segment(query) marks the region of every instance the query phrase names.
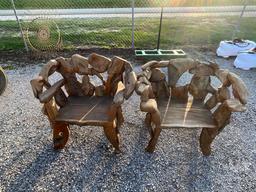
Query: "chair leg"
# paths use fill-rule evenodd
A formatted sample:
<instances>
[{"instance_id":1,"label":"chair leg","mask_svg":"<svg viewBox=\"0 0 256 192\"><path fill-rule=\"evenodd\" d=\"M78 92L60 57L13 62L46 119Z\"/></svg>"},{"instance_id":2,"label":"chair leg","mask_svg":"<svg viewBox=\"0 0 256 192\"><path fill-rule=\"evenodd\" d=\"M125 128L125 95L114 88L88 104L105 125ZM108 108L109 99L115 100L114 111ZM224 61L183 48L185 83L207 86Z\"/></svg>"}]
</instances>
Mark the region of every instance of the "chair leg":
<instances>
[{"instance_id":1,"label":"chair leg","mask_svg":"<svg viewBox=\"0 0 256 192\"><path fill-rule=\"evenodd\" d=\"M118 153L120 153L121 152L119 146L119 132L117 127L114 122L112 125L107 125L103 126L104 130L104 132L106 136L109 141L113 146L115 148L115 152Z\"/></svg>"},{"instance_id":2,"label":"chair leg","mask_svg":"<svg viewBox=\"0 0 256 192\"><path fill-rule=\"evenodd\" d=\"M122 112L122 108L120 107L118 107L117 112L117 128L120 128L124 122L124 118Z\"/></svg>"},{"instance_id":3,"label":"chair leg","mask_svg":"<svg viewBox=\"0 0 256 192\"><path fill-rule=\"evenodd\" d=\"M148 113L147 112L145 120L145 124L148 129L149 133L152 139L153 135L153 130L151 124L151 115L152 114Z\"/></svg>"},{"instance_id":4,"label":"chair leg","mask_svg":"<svg viewBox=\"0 0 256 192\"><path fill-rule=\"evenodd\" d=\"M61 123L55 122L52 124L53 130L53 139L54 149L63 149L65 146L68 140L69 136L69 125L64 123Z\"/></svg>"},{"instance_id":5,"label":"chair leg","mask_svg":"<svg viewBox=\"0 0 256 192\"><path fill-rule=\"evenodd\" d=\"M211 154L211 145L213 141L218 134L218 129L216 128L212 129L208 128L203 128L200 136L200 147L203 154L203 155L208 156Z\"/></svg>"},{"instance_id":6,"label":"chair leg","mask_svg":"<svg viewBox=\"0 0 256 192\"><path fill-rule=\"evenodd\" d=\"M151 138L148 145L145 150L150 153L153 153L155 149L156 145L158 141L158 139L160 135L161 131L161 128L160 127L156 127L154 130L153 134L153 138L152 136Z\"/></svg>"},{"instance_id":7,"label":"chair leg","mask_svg":"<svg viewBox=\"0 0 256 192\"><path fill-rule=\"evenodd\" d=\"M150 116L151 120L150 124L151 126L151 121L155 126L155 127L153 131L153 133L149 142L148 146L146 147L146 151L152 153L154 152L156 144L157 144L159 136L160 136L161 130L160 114L158 110L157 112L153 113L150 114L151 118Z\"/></svg>"}]
</instances>

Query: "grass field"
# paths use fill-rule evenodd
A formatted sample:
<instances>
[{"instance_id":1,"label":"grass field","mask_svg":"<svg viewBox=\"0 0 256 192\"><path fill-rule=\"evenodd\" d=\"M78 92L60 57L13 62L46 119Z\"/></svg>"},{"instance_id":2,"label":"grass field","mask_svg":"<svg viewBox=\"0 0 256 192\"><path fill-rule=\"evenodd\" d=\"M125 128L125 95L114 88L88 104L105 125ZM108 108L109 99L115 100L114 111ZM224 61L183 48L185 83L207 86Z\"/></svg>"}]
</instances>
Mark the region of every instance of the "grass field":
<instances>
[{"instance_id":1,"label":"grass field","mask_svg":"<svg viewBox=\"0 0 256 192\"><path fill-rule=\"evenodd\" d=\"M120 18L114 18L112 19L92 19L60 20L56 20L56 22L60 28L63 41L64 48L74 48L80 46L85 46L94 47L94 46L111 48L112 47L131 47L131 24L130 19ZM237 22L236 18L232 17L218 18L202 18L182 18L164 19L161 42L161 48L169 48L187 45L217 45L222 39L230 39L235 26ZM159 20L155 18L139 18L141 19L136 19L135 44L137 48L155 48L156 46ZM15 21L2 21L0 24L0 50L20 49L24 47ZM255 18L244 18L241 23L241 30L238 34L238 37L250 39L256 41L256 22ZM23 22L22 25L25 30L27 23Z\"/></svg>"},{"instance_id":2,"label":"grass field","mask_svg":"<svg viewBox=\"0 0 256 192\"><path fill-rule=\"evenodd\" d=\"M26 8L32 9L45 8L89 8L112 7L131 7L131 0L15 0L16 7L19 9ZM241 5L244 0L187 0L135 0L135 7L142 7L159 6L163 5L164 6L213 6L236 5ZM0 0L0 9L11 9L11 0ZM256 0L248 0L248 4L256 5Z\"/></svg>"}]
</instances>

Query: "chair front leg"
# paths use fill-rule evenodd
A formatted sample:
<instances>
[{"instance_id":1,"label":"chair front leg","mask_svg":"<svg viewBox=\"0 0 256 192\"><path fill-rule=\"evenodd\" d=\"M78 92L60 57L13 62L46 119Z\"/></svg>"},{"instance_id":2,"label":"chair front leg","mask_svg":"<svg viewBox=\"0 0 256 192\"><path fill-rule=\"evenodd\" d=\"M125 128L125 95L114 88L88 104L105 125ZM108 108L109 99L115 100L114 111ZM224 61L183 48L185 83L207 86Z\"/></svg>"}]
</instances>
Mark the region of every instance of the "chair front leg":
<instances>
[{"instance_id":1,"label":"chair front leg","mask_svg":"<svg viewBox=\"0 0 256 192\"><path fill-rule=\"evenodd\" d=\"M159 135L160 137L161 130L160 125L158 128L157 126L154 130L153 137L151 137L151 138L148 145L145 150L150 153L153 153L155 149L156 145L158 141Z\"/></svg>"},{"instance_id":2,"label":"chair front leg","mask_svg":"<svg viewBox=\"0 0 256 192\"><path fill-rule=\"evenodd\" d=\"M114 121L112 124L110 124L103 126L104 130L104 132L106 136L109 141L113 146L115 148L115 152L118 153L120 153L121 152L119 146L119 132L116 124L115 123Z\"/></svg>"},{"instance_id":3,"label":"chair front leg","mask_svg":"<svg viewBox=\"0 0 256 192\"><path fill-rule=\"evenodd\" d=\"M53 134L53 139L54 149L63 149L65 146L68 140L69 136L69 125L65 123L59 122L54 122L53 124L52 122Z\"/></svg>"},{"instance_id":4,"label":"chair front leg","mask_svg":"<svg viewBox=\"0 0 256 192\"><path fill-rule=\"evenodd\" d=\"M124 118L122 112L122 110L121 106L117 108L117 115L116 113L117 119L117 128L120 128L124 122Z\"/></svg>"},{"instance_id":5,"label":"chair front leg","mask_svg":"<svg viewBox=\"0 0 256 192\"><path fill-rule=\"evenodd\" d=\"M153 129L153 133L147 147L146 146L146 151L152 153L154 152L156 145L158 141L159 135L160 137L161 130L160 113L159 111L154 112L156 113L151 113L151 121L155 126L154 131Z\"/></svg>"},{"instance_id":6,"label":"chair front leg","mask_svg":"<svg viewBox=\"0 0 256 192\"><path fill-rule=\"evenodd\" d=\"M203 155L208 156L211 154L211 145L213 141L218 134L219 132L218 128L203 128L200 136L200 147L203 154Z\"/></svg>"},{"instance_id":7,"label":"chair front leg","mask_svg":"<svg viewBox=\"0 0 256 192\"><path fill-rule=\"evenodd\" d=\"M149 113L146 114L145 122L146 128L147 126L151 139L153 136L153 131L151 123L151 114Z\"/></svg>"},{"instance_id":8,"label":"chair front leg","mask_svg":"<svg viewBox=\"0 0 256 192\"><path fill-rule=\"evenodd\" d=\"M68 140L69 136L69 125L65 123L60 122L56 122L55 120L58 113L58 110L55 102L52 98L50 101L44 104L43 111L44 114L47 115L49 121L52 129L53 129L53 141L54 149L63 149L65 146Z\"/></svg>"}]
</instances>

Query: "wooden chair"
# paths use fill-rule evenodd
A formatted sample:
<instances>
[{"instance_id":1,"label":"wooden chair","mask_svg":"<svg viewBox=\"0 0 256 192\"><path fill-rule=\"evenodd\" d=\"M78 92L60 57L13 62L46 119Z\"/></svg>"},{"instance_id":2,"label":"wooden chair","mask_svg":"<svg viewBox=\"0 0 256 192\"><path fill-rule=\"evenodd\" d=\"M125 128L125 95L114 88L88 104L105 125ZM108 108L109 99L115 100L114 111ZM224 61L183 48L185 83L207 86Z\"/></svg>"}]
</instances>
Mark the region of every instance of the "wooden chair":
<instances>
[{"instance_id":1,"label":"wooden chair","mask_svg":"<svg viewBox=\"0 0 256 192\"><path fill-rule=\"evenodd\" d=\"M119 143L119 128L124 121L121 106L123 102L131 96L135 88L136 80L136 75L133 71L131 64L127 61L117 56L111 59L94 53L87 58L80 55L76 54L69 58L60 57L54 60L50 60L42 69L38 77L32 80L31 83L34 95L43 105L43 112L49 119L53 132L53 141L55 149L63 149L67 142L69 135L69 125L76 125L83 126L87 125L98 126L102 126L106 136L115 149L116 152L120 152ZM62 78L58 81L51 85L49 81L49 76L56 72L60 74ZM90 80L91 75L100 78L101 85L95 86ZM104 80L104 75L108 77ZM78 77L81 77L80 82Z\"/></svg>"},{"instance_id":2,"label":"wooden chair","mask_svg":"<svg viewBox=\"0 0 256 192\"><path fill-rule=\"evenodd\" d=\"M248 93L247 89L243 81L235 74L227 70L219 69L218 64L208 64L186 58L159 62L155 61L151 61L142 66L142 72L137 76L138 80L136 86L136 91L141 97L140 110L147 113L145 123L148 128L151 138L146 149L149 152L153 152L162 128L202 128L200 139L200 146L203 154L208 156L211 152L210 146L214 139L229 122L231 116L231 112L241 112L246 110L245 104L247 103ZM183 86L177 86L177 82L186 71L193 75L190 83ZM222 84L217 90L211 84L211 76L217 77ZM165 75L160 68L168 67L168 84Z\"/></svg>"}]
</instances>

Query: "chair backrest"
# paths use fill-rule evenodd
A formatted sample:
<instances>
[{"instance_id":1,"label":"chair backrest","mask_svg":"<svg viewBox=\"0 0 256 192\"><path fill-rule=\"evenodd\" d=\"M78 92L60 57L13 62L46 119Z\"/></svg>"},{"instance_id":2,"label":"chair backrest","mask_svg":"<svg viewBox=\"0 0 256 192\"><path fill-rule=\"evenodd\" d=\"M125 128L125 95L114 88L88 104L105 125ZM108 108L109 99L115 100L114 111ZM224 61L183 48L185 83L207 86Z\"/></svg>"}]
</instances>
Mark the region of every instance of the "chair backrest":
<instances>
[{"instance_id":1,"label":"chair backrest","mask_svg":"<svg viewBox=\"0 0 256 192\"><path fill-rule=\"evenodd\" d=\"M136 81L136 75L133 71L132 66L129 62L121 58L116 56L111 59L104 56L93 53L87 58L77 54L74 55L70 58L66 58L60 57L50 61L45 65L43 67L37 78L31 81L32 88L35 96L37 98L43 103L49 102L49 101L54 94L55 100L59 107L61 107L65 105L68 96L105 96L103 95L113 96L116 92L118 85L120 81L124 83L124 96L126 99L130 97L134 90L135 85ZM63 78L54 84L52 86L49 81L49 77L55 73L59 73ZM96 76L101 80L101 85L95 86L90 80L90 76ZM56 89L62 87L63 85L65 89L61 89L56 92ZM107 77L105 81L103 73ZM47 94L44 94L44 90L47 90Z\"/></svg>"}]
</instances>

